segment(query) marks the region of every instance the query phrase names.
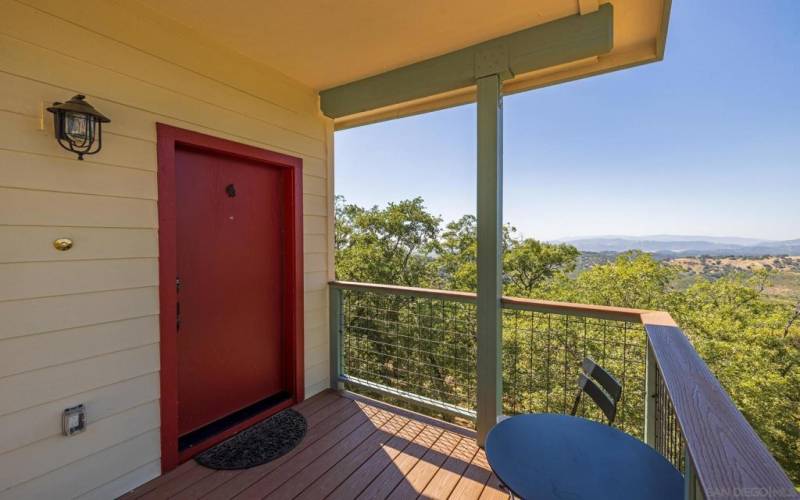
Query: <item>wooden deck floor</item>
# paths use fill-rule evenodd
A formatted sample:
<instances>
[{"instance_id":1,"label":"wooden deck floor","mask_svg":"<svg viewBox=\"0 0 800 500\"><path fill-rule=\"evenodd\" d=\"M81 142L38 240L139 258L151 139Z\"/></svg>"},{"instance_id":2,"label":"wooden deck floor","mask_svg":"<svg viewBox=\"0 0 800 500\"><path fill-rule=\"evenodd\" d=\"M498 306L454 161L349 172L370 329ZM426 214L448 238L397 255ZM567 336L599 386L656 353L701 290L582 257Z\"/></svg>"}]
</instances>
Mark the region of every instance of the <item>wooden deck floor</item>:
<instances>
[{"instance_id":1,"label":"wooden deck floor","mask_svg":"<svg viewBox=\"0 0 800 500\"><path fill-rule=\"evenodd\" d=\"M267 498L272 499L385 499L505 499L509 496L500 489L496 478L490 471L483 451L477 447L471 431L384 404L327 390L293 407L307 418L309 426L305 439L289 454L264 465L241 471L220 471L208 469L190 461L125 495L125 499L164 499L168 498L241 499Z\"/></svg>"}]
</instances>

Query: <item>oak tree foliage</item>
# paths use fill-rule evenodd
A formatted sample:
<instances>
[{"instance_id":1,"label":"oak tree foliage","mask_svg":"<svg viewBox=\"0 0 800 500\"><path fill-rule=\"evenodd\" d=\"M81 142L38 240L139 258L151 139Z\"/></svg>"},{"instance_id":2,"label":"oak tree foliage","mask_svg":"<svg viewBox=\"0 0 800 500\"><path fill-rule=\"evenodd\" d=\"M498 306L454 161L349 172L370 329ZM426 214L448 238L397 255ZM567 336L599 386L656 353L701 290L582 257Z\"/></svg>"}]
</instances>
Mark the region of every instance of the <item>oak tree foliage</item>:
<instances>
[{"instance_id":1,"label":"oak tree foliage","mask_svg":"<svg viewBox=\"0 0 800 500\"><path fill-rule=\"evenodd\" d=\"M796 484L800 484L800 296L793 305L768 299L763 292L776 271L744 273L729 272L721 277L693 276L689 285L677 286L680 269L640 251L620 254L614 260L578 270L580 254L575 247L520 237L512 226L506 225L503 232L503 295L591 304L665 310L673 316L752 426ZM474 406L474 310L467 305L391 296L369 297L352 295L346 315L352 338L344 348L349 370L389 385L393 385L462 407ZM340 280L475 292L477 239L475 216L467 215L446 224L427 210L421 197L389 204L385 207L361 208L337 196L335 229L336 277ZM571 402L577 364L586 352L605 359L607 366L619 376L625 370L627 402L624 430L640 436L643 413L643 339L640 330L556 315L525 314L504 312L504 408L508 411L563 411Z\"/></svg>"}]
</instances>

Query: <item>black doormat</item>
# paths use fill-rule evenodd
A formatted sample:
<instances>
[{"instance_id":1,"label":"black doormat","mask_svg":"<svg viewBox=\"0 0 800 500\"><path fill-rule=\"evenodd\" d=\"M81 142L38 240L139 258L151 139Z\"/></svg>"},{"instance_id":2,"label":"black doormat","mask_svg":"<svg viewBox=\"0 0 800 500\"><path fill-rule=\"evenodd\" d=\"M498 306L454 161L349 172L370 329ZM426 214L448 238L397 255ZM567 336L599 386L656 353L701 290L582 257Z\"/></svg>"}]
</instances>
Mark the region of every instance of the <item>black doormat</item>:
<instances>
[{"instance_id":1,"label":"black doormat","mask_svg":"<svg viewBox=\"0 0 800 500\"><path fill-rule=\"evenodd\" d=\"M230 470L235 469L245 469L269 462L287 453L300 443L306 433L307 423L304 417L299 413L291 409L287 409L249 428L196 456L195 460L201 465L214 469Z\"/></svg>"}]
</instances>

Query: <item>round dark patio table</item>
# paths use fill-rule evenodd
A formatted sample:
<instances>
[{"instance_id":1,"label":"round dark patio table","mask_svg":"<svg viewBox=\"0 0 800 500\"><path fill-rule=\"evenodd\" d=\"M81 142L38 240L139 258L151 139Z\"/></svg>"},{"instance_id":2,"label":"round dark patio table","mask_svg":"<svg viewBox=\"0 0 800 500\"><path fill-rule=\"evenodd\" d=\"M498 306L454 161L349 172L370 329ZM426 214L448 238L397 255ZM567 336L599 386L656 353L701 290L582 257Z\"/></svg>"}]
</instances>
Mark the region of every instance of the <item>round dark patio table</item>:
<instances>
[{"instance_id":1,"label":"round dark patio table","mask_svg":"<svg viewBox=\"0 0 800 500\"><path fill-rule=\"evenodd\" d=\"M679 471L654 449L635 438L615 428L583 418L560 414L527 414L513 417L500 422L487 435L485 450L489 463L494 472L513 494L526 500L553 499L585 499L634 500L679 499L683 497L683 478Z\"/></svg>"}]
</instances>

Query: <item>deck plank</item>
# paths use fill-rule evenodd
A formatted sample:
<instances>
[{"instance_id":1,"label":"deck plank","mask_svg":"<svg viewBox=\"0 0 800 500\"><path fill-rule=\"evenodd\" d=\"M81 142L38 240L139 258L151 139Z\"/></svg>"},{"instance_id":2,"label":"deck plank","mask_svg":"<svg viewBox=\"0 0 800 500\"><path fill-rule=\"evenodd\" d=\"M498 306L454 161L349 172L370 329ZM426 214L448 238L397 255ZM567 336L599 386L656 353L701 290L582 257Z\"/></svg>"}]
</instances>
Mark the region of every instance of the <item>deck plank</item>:
<instances>
[{"instance_id":1,"label":"deck plank","mask_svg":"<svg viewBox=\"0 0 800 500\"><path fill-rule=\"evenodd\" d=\"M446 431L440 437L418 462L394 490L388 498L392 500L406 500L415 499L420 495L460 443L462 436Z\"/></svg>"},{"instance_id":2,"label":"deck plank","mask_svg":"<svg viewBox=\"0 0 800 500\"><path fill-rule=\"evenodd\" d=\"M158 500L171 497L214 472L213 470L200 466L193 468L188 472L179 476L175 479L156 489L151 491L140 497L140 500Z\"/></svg>"},{"instance_id":3,"label":"deck plank","mask_svg":"<svg viewBox=\"0 0 800 500\"><path fill-rule=\"evenodd\" d=\"M387 498L399 483L404 480L406 474L411 470L443 433L442 429L430 426L426 426L408 447L396 456L392 461L367 487L357 498L361 500L375 500Z\"/></svg>"},{"instance_id":4,"label":"deck plank","mask_svg":"<svg viewBox=\"0 0 800 500\"><path fill-rule=\"evenodd\" d=\"M478 448L472 431L352 394L326 391L293 407L307 418L308 428L305 438L294 450L266 464L245 470L226 471L212 470L190 461L126 494L123 500L172 498L179 499L255 499L286 500L405 499L418 498L444 500L508 499L508 495L489 468L484 451Z\"/></svg>"},{"instance_id":5,"label":"deck plank","mask_svg":"<svg viewBox=\"0 0 800 500\"><path fill-rule=\"evenodd\" d=\"M316 500L324 498L333 491L388 441L392 439L410 422L407 418L400 416L394 416L374 433L362 442L359 446L317 478L295 498L307 500Z\"/></svg>"},{"instance_id":6,"label":"deck plank","mask_svg":"<svg viewBox=\"0 0 800 500\"><path fill-rule=\"evenodd\" d=\"M339 485L327 498L331 500L349 500L357 497L369 485L371 481L383 472L401 452L405 450L426 427L426 425L411 419L397 434L396 436L383 445L363 464Z\"/></svg>"},{"instance_id":7,"label":"deck plank","mask_svg":"<svg viewBox=\"0 0 800 500\"><path fill-rule=\"evenodd\" d=\"M492 473L487 481L479 500L505 500L509 498L509 494L503 487L496 475Z\"/></svg>"},{"instance_id":8,"label":"deck plank","mask_svg":"<svg viewBox=\"0 0 800 500\"><path fill-rule=\"evenodd\" d=\"M492 475L490 467L486 458L484 450L478 449L469 466L461 477L450 495L450 498L461 500L475 500L480 498L486 484Z\"/></svg>"},{"instance_id":9,"label":"deck plank","mask_svg":"<svg viewBox=\"0 0 800 500\"><path fill-rule=\"evenodd\" d=\"M423 491L421 497L433 500L446 500L450 495L453 490L466 470L470 465L473 458L479 449L475 441L470 439L462 439L444 463L431 479L427 486Z\"/></svg>"},{"instance_id":10,"label":"deck plank","mask_svg":"<svg viewBox=\"0 0 800 500\"><path fill-rule=\"evenodd\" d=\"M345 459L349 453L359 447L365 441L374 435L395 416L390 413L378 410L368 421L342 440L335 446L327 450L295 475L287 480L278 488L266 497L271 500L290 500L299 495L302 491L330 469Z\"/></svg>"},{"instance_id":11,"label":"deck plank","mask_svg":"<svg viewBox=\"0 0 800 500\"><path fill-rule=\"evenodd\" d=\"M119 498L119 500L131 500L138 499L149 492L163 486L169 482L199 466L196 462L190 461L180 465L173 470L154 479L132 490Z\"/></svg>"},{"instance_id":12,"label":"deck plank","mask_svg":"<svg viewBox=\"0 0 800 500\"><path fill-rule=\"evenodd\" d=\"M216 470L212 473L199 481L170 498L185 500L201 498L211 491L237 476L242 470Z\"/></svg>"}]
</instances>

